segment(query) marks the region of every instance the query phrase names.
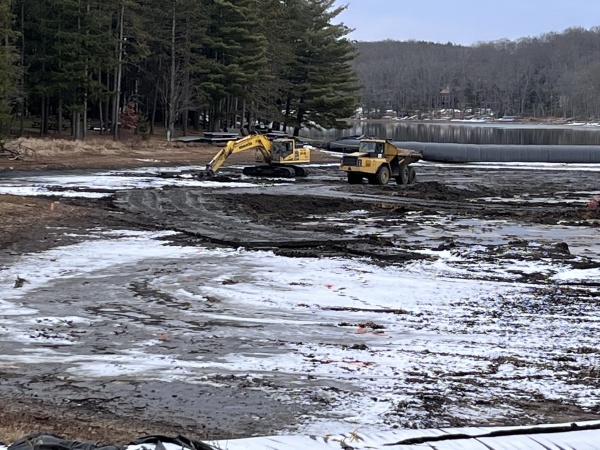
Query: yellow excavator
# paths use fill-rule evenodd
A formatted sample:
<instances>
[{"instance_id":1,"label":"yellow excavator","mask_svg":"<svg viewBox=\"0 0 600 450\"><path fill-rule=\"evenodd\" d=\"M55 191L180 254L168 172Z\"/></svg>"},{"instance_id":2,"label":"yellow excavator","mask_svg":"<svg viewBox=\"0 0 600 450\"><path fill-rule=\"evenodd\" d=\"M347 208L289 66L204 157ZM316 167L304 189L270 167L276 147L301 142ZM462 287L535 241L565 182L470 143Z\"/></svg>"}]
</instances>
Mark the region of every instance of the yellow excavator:
<instances>
[{"instance_id":1,"label":"yellow excavator","mask_svg":"<svg viewBox=\"0 0 600 450\"><path fill-rule=\"evenodd\" d=\"M267 163L262 165L243 167L243 174L250 176L285 177L307 177L308 171L304 168L295 164L310 163L310 147L297 147L294 139L288 138L280 138L272 140L263 135L256 134L247 136L235 141L228 141L225 147L218 152L207 165L204 175L211 176L216 173L230 155L246 151L255 150L257 162Z\"/></svg>"},{"instance_id":2,"label":"yellow excavator","mask_svg":"<svg viewBox=\"0 0 600 450\"><path fill-rule=\"evenodd\" d=\"M365 178L372 184L386 185L393 176L398 185L414 184L415 180L415 170L410 164L418 161L423 157L420 152L397 147L391 141L384 139L361 139L357 152L347 154L343 156L339 169L347 173L348 184L361 184Z\"/></svg>"}]
</instances>

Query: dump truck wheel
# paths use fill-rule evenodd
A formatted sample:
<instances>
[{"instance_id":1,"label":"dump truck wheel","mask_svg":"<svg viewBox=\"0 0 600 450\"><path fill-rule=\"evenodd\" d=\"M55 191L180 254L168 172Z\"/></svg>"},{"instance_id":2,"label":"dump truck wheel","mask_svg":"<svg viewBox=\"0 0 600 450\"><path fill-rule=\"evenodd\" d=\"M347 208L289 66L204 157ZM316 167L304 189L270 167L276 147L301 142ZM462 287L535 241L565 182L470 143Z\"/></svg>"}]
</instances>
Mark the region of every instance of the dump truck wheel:
<instances>
[{"instance_id":1,"label":"dump truck wheel","mask_svg":"<svg viewBox=\"0 0 600 450\"><path fill-rule=\"evenodd\" d=\"M414 168L410 166L408 168L408 184L414 184L416 179L416 172Z\"/></svg>"},{"instance_id":2,"label":"dump truck wheel","mask_svg":"<svg viewBox=\"0 0 600 450\"><path fill-rule=\"evenodd\" d=\"M381 185L385 185L389 182L390 176L390 171L388 167L386 166L382 166L379 170L376 175L376 178L377 184Z\"/></svg>"},{"instance_id":3,"label":"dump truck wheel","mask_svg":"<svg viewBox=\"0 0 600 450\"><path fill-rule=\"evenodd\" d=\"M362 180L363 176L360 174L355 173L351 172L348 172L347 175L347 179L349 184L362 184Z\"/></svg>"},{"instance_id":4,"label":"dump truck wheel","mask_svg":"<svg viewBox=\"0 0 600 450\"><path fill-rule=\"evenodd\" d=\"M410 173L409 166L405 165L402 165L399 169L399 174L396 178L396 182L400 185L404 185L409 184L410 177Z\"/></svg>"}]
</instances>

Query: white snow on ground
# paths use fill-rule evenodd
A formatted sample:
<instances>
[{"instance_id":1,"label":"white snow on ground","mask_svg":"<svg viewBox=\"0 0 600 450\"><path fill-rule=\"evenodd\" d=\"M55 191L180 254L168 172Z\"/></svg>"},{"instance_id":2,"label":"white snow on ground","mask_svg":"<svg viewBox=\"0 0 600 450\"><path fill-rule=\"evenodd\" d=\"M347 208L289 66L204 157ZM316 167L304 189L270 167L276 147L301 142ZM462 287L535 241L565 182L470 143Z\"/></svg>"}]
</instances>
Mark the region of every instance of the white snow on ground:
<instances>
[{"instance_id":1,"label":"white snow on ground","mask_svg":"<svg viewBox=\"0 0 600 450\"><path fill-rule=\"evenodd\" d=\"M191 175L175 179L171 178L162 178L151 175L161 173L179 173L183 168L148 168L123 171L118 171L81 175L68 174L18 177L13 179L9 178L3 179L0 188L0 194L8 194L30 196L40 196L47 195L71 197L99 198L109 196L116 190L155 188L160 188L167 186L220 188L229 187L253 187L251 183L233 182L220 182L204 180L194 180ZM134 176L137 174L148 174L148 176Z\"/></svg>"},{"instance_id":2,"label":"white snow on ground","mask_svg":"<svg viewBox=\"0 0 600 450\"><path fill-rule=\"evenodd\" d=\"M14 298L21 298L30 290L38 288L57 278L74 277L94 272L117 265L140 260L146 258L167 258L172 255L179 256L196 252L194 248L183 248L167 246L156 238L170 236L177 233L166 231L150 233L124 230L104 232L100 231L92 232L90 236L103 237L103 239L64 247L59 247L43 252L24 255L18 265L7 268L0 273L5 284L4 288L0 287L0 298L7 300ZM13 289L5 283L11 279L16 279L17 275L24 278L28 281L18 290ZM115 239L106 239L111 236Z\"/></svg>"},{"instance_id":3,"label":"white snow on ground","mask_svg":"<svg viewBox=\"0 0 600 450\"><path fill-rule=\"evenodd\" d=\"M231 187L260 187L273 181L269 179L262 179L262 183L255 184L244 182L228 182L194 179L191 172L204 170L204 166L182 166L178 167L147 167L115 171L100 172L85 174L61 174L37 176L21 176L17 178L4 178L0 186L0 194L8 194L30 196L42 196L47 195L73 197L100 198L110 196L112 192L119 190L153 188L160 188L168 186L222 188ZM434 165L440 168L479 168L493 169L511 167L524 170L594 171L600 171L600 167L596 164L519 163L492 163L446 164L421 161L414 165ZM336 162L325 164L309 164L304 167L329 167L338 166ZM530 198L529 202L543 202L549 200L542 198ZM159 174L166 174L177 175L177 178L161 178ZM599 192L581 193L584 198L599 194ZM577 199L567 199L562 202L573 202L582 201ZM493 202L498 200L490 197L482 200ZM242 177L242 180L257 179L250 177Z\"/></svg>"},{"instance_id":4,"label":"white snow on ground","mask_svg":"<svg viewBox=\"0 0 600 450\"><path fill-rule=\"evenodd\" d=\"M325 221L343 228L349 235L360 236L375 235L386 238L400 239L410 244L409 251L423 251L427 253L434 242L444 242L450 239L469 248L469 253L476 253L485 250L484 245L501 245L516 240L524 240L535 246L542 242L566 242L572 254L581 256L600 257L600 242L597 238L597 230L592 226L588 227L563 224L552 225L526 224L508 220L488 220L436 215L410 212L395 219L386 218L386 228L378 228L373 226L379 219L367 211L356 210L334 216L313 216L310 221L302 222L306 225L316 225ZM419 249L424 242L427 246L425 250ZM495 271L495 264L490 264L490 269ZM457 249L454 253L462 251Z\"/></svg>"},{"instance_id":5,"label":"white snow on ground","mask_svg":"<svg viewBox=\"0 0 600 450\"><path fill-rule=\"evenodd\" d=\"M468 420L484 421L519 415L510 400L536 397L590 407L600 402L600 386L583 377L569 378L574 366L592 378L600 365L600 354L594 351L600 329L600 316L582 292L598 288L583 288L576 299L558 291L553 298L536 292L544 286L518 283L516 273L543 274L558 286L599 281L600 269L577 269L549 260L525 260L505 254L502 259L485 258L485 244L501 244L512 238L529 240L532 247L545 236L568 242L571 249L596 257L600 254L596 229L562 226L525 226L504 221L484 221L427 215L404 216L402 223L381 234L364 211L354 211L343 217L314 219L347 224L348 233L407 238L406 225L419 225L418 235L430 240L452 238L463 240L460 248L449 250L413 249L431 258L403 266L379 267L366 260L339 258L284 258L271 253L170 246L159 240L170 233L93 231L87 242L20 257L10 267L0 267L0 339L7 345L22 346L18 353L0 353L0 367L53 362L66 365L71 376L172 380L216 384L213 374L230 373L262 380L278 375L288 380L288 389L269 392L287 402L315 396L326 405L305 420L299 432L323 435L352 431L378 432L397 425L418 427L428 418L428 397L445 398L448 414ZM112 355L81 353L78 329L106 319L116 304L103 307L102 316L44 315L28 303L28 295L69 280L110 285L111 278L128 272L159 292L190 304L190 308L170 312L162 326L144 324L144 311L155 307L151 299L133 298L127 315L118 321L151 335L115 349ZM131 171L88 175L35 177L3 180L0 192L24 195L109 195L102 191L169 185L220 187L253 185L133 176ZM162 334L175 341L199 334L189 323L216 323L209 339L239 339L239 348L223 353L195 356L161 353ZM145 277L143 268L161 266L167 262L178 269ZM19 290L13 287L17 275L28 280ZM170 169L138 169L138 173L166 172ZM50 191L49 187L73 188L66 191ZM208 304L217 298L218 308ZM78 192L82 188L98 192Z\"/></svg>"},{"instance_id":6,"label":"white snow on ground","mask_svg":"<svg viewBox=\"0 0 600 450\"><path fill-rule=\"evenodd\" d=\"M323 435L358 427L365 432L387 430L399 414L405 426L418 426L428 413L423 395L444 396L453 416L479 420L495 420L507 414L516 414L508 400L530 395L592 407L600 398L600 386L571 380L564 372L560 357L568 353L573 364L595 368L600 362L596 353L575 352L579 348L595 348L600 330L600 317L591 305L569 305L579 311L571 316L544 296L538 297L533 286L513 282L505 269L499 269L499 279L489 280L487 265L458 253L439 252L433 260L414 262L406 266L379 267L366 260L339 258L285 258L266 252L169 246L157 239L166 233L111 233L103 237L98 231L95 240L20 257L18 261L0 272L0 337L5 344L23 345L28 351L0 355L0 366L52 362L67 364L71 376L173 380L183 380L190 383L214 383L211 375L229 373L267 379L273 376L289 378L288 389L270 392L284 401L296 401L310 395L327 400L327 406L306 419L299 432ZM129 298L126 303L102 304L101 316L47 317L26 305L32 293L67 280L107 284L122 273L130 273L134 280L141 278L154 290L190 305L184 309L174 309L161 325L144 325L144 314L157 307L151 298ZM70 332L70 325L105 319L115 307L132 308L128 316L119 316L119 323L150 333L152 338L138 339L126 346L115 346L113 355L83 354L76 350L81 339ZM223 353L189 356L160 352L161 332L178 341L193 336L208 337L189 324L212 323L209 339L239 339L239 345ZM575 271L548 262L530 263L528 270L551 273L561 281L597 278L598 271ZM161 267L167 263L171 270L144 275L146 267ZM17 275L29 281L19 290L12 286ZM52 350L43 344L63 344ZM219 300L214 308L208 300ZM322 381L311 386L309 379Z\"/></svg>"},{"instance_id":7,"label":"white snow on ground","mask_svg":"<svg viewBox=\"0 0 600 450\"><path fill-rule=\"evenodd\" d=\"M559 281L570 281L574 280L579 281L589 280L591 281L600 282L600 268L595 268L593 269L576 269L556 274L553 277L554 280Z\"/></svg>"},{"instance_id":8,"label":"white snow on ground","mask_svg":"<svg viewBox=\"0 0 600 450\"><path fill-rule=\"evenodd\" d=\"M483 197L471 201L482 201L494 203L500 202L505 203L537 203L545 205L558 204L567 204L580 205L585 204L585 201L590 199L595 196L600 195L600 191L593 191L589 192L584 192L572 193L580 196L576 198L561 198L559 193L552 198L544 197L534 197L526 196L515 198L489 197Z\"/></svg>"}]
</instances>

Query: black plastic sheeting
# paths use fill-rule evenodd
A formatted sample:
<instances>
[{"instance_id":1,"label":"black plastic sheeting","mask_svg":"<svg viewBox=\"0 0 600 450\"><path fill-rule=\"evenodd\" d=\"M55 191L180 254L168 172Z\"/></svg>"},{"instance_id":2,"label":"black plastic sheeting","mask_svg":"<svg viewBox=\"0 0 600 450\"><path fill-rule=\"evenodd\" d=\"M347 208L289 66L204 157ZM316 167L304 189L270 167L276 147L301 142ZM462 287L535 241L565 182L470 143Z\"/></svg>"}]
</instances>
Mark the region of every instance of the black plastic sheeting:
<instances>
[{"instance_id":1,"label":"black plastic sheeting","mask_svg":"<svg viewBox=\"0 0 600 450\"><path fill-rule=\"evenodd\" d=\"M131 442L124 446L111 445L103 446L98 446L95 442L91 441L77 442L79 441L71 441L55 435L46 433L34 433L26 436L14 442L7 450L124 450L126 446L133 445L148 444L150 448L157 450L165 450L164 443L172 443L183 449L196 450L215 450L214 448L204 443L181 436L174 437L160 436L159 435L142 437Z\"/></svg>"},{"instance_id":2,"label":"black plastic sheeting","mask_svg":"<svg viewBox=\"0 0 600 450\"><path fill-rule=\"evenodd\" d=\"M566 145L487 145L465 144L412 142L395 141L394 144L400 147L421 152L425 161L430 161L454 163L483 162L530 162L553 163L600 163L600 146Z\"/></svg>"}]
</instances>

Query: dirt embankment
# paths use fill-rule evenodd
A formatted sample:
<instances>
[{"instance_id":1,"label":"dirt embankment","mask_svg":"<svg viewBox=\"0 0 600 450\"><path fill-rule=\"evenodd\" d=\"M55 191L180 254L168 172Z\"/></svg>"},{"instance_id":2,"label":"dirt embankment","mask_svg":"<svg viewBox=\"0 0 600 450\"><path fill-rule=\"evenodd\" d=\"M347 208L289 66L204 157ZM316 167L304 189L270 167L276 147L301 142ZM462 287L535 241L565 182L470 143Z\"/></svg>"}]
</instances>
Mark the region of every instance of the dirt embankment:
<instances>
[{"instance_id":1,"label":"dirt embankment","mask_svg":"<svg viewBox=\"0 0 600 450\"><path fill-rule=\"evenodd\" d=\"M35 138L21 139L8 143L5 147L21 152L22 158L18 159L0 158L0 170L32 170L98 168L110 169L114 168L139 167L151 165L196 164L207 161L219 148L202 144L189 144L153 139L145 141L137 140L115 141L107 137L80 141L60 139L43 139Z\"/></svg>"},{"instance_id":2,"label":"dirt embankment","mask_svg":"<svg viewBox=\"0 0 600 450\"><path fill-rule=\"evenodd\" d=\"M104 169L132 168L149 166L204 165L221 149L217 146L196 142L169 142L163 139L153 138L147 140L129 139L116 142L107 136L97 137L83 141L60 139L23 138L7 143L6 147L19 152L22 156L18 161L7 156L0 158L0 173L5 170L85 169L87 168ZM255 155L253 151L233 155L228 159L227 164L246 163L255 163ZM315 150L310 157L315 162L334 162L338 159Z\"/></svg>"}]
</instances>

